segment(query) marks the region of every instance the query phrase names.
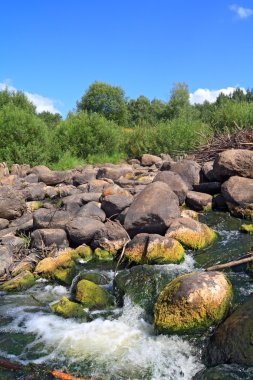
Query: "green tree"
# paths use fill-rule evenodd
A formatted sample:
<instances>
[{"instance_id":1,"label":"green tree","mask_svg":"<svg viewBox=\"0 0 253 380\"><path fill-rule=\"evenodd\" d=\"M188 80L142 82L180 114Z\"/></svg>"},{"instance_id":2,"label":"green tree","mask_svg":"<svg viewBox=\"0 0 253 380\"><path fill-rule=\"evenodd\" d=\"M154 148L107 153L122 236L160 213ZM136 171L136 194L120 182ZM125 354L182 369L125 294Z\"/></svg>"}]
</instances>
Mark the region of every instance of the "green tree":
<instances>
[{"instance_id":1,"label":"green tree","mask_svg":"<svg viewBox=\"0 0 253 380\"><path fill-rule=\"evenodd\" d=\"M165 113L165 118L168 119L172 119L180 116L181 111L190 108L190 104L189 99L190 97L188 88L187 84L179 82L178 82L176 83L175 83L171 91L171 96L169 101L166 106Z\"/></svg>"},{"instance_id":2,"label":"green tree","mask_svg":"<svg viewBox=\"0 0 253 380\"><path fill-rule=\"evenodd\" d=\"M62 116L58 113L56 113L54 114L48 111L44 111L40 113L39 112L38 117L42 120L43 120L45 124L46 124L49 129L53 129L54 128L59 124L62 119Z\"/></svg>"},{"instance_id":3,"label":"green tree","mask_svg":"<svg viewBox=\"0 0 253 380\"><path fill-rule=\"evenodd\" d=\"M129 125L132 126L145 123L147 124L151 124L153 120L152 119L152 108L149 99L144 96L140 96L136 99L138 100L131 99L128 103L128 117Z\"/></svg>"},{"instance_id":4,"label":"green tree","mask_svg":"<svg viewBox=\"0 0 253 380\"><path fill-rule=\"evenodd\" d=\"M6 86L6 90L0 91L0 109L6 105L12 105L21 109L27 112L34 114L36 113L36 108L34 104L28 100L27 96L22 92L20 91L9 91L7 87Z\"/></svg>"},{"instance_id":5,"label":"green tree","mask_svg":"<svg viewBox=\"0 0 253 380\"><path fill-rule=\"evenodd\" d=\"M89 114L98 113L102 115L106 118L115 122L120 125L125 126L127 123L127 105L124 91L120 87L116 86L112 86L108 84L101 82L95 81L88 89L79 102L77 102L77 111L87 111Z\"/></svg>"}]
</instances>

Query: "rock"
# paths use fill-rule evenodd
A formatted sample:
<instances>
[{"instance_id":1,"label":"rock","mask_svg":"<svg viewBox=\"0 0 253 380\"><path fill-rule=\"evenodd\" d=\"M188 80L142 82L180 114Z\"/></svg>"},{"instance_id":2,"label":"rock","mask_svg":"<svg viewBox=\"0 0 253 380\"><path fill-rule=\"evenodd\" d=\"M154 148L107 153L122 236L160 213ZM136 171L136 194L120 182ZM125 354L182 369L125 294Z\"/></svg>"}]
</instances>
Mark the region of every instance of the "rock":
<instances>
[{"instance_id":1,"label":"rock","mask_svg":"<svg viewBox=\"0 0 253 380\"><path fill-rule=\"evenodd\" d=\"M198 221L198 213L196 211L185 209L184 208L181 212L181 217L190 218L194 219L194 220Z\"/></svg>"},{"instance_id":2,"label":"rock","mask_svg":"<svg viewBox=\"0 0 253 380\"><path fill-rule=\"evenodd\" d=\"M59 249L63 249L68 247L69 245L66 233L63 229L38 229L31 233L31 246L32 248L41 249L51 247L56 247Z\"/></svg>"},{"instance_id":3,"label":"rock","mask_svg":"<svg viewBox=\"0 0 253 380\"><path fill-rule=\"evenodd\" d=\"M102 197L105 197L113 195L123 196L127 197L131 195L128 190L127 190L116 184L108 184L107 182L107 186L104 187L102 191ZM124 179L123 181L128 181L132 182L133 180ZM120 180L116 182L121 182Z\"/></svg>"},{"instance_id":4,"label":"rock","mask_svg":"<svg viewBox=\"0 0 253 380\"><path fill-rule=\"evenodd\" d=\"M41 183L31 183L27 184L23 190L22 189L22 194L25 200L28 201L40 201L44 199L46 195L45 185L44 184L40 182Z\"/></svg>"},{"instance_id":5,"label":"rock","mask_svg":"<svg viewBox=\"0 0 253 380\"><path fill-rule=\"evenodd\" d=\"M240 306L219 326L210 340L207 350L207 359L210 365L216 365L222 363L236 363L249 366L253 366L253 347L252 343L253 329L253 295L248 297L245 303Z\"/></svg>"},{"instance_id":6,"label":"rock","mask_svg":"<svg viewBox=\"0 0 253 380\"><path fill-rule=\"evenodd\" d=\"M171 224L169 228L166 233L166 237L173 238L179 241L183 245L187 247L195 250L204 248L209 245L213 242L216 236L215 232L205 224L199 222L190 218L185 217L179 218L174 220Z\"/></svg>"},{"instance_id":7,"label":"rock","mask_svg":"<svg viewBox=\"0 0 253 380\"><path fill-rule=\"evenodd\" d=\"M179 201L179 204L182 205L185 201L186 196L188 189L188 187L181 177L177 174L171 171L160 171L156 176L153 181L153 182L160 181L166 183L171 189L178 197Z\"/></svg>"},{"instance_id":8,"label":"rock","mask_svg":"<svg viewBox=\"0 0 253 380\"><path fill-rule=\"evenodd\" d=\"M213 197L212 204L212 209L216 211L228 211L228 208L225 199L222 194L218 194L218 195Z\"/></svg>"},{"instance_id":9,"label":"rock","mask_svg":"<svg viewBox=\"0 0 253 380\"><path fill-rule=\"evenodd\" d=\"M11 220L15 219L21 216L24 212L26 208L25 200L24 200L19 192L15 190L8 186L0 186L0 218Z\"/></svg>"},{"instance_id":10,"label":"rock","mask_svg":"<svg viewBox=\"0 0 253 380\"><path fill-rule=\"evenodd\" d=\"M173 263L178 264L184 260L184 250L181 244L177 241L173 239L167 238L157 234L151 234L143 233L135 236L128 244L125 251L124 256L130 261L138 264L142 263L153 264L169 264Z\"/></svg>"},{"instance_id":11,"label":"rock","mask_svg":"<svg viewBox=\"0 0 253 380\"><path fill-rule=\"evenodd\" d=\"M92 242L92 248L101 248L115 255L119 250L123 248L124 244L129 241L129 237L127 233L123 227L119 223L108 220L103 226L105 228L98 229L95 233Z\"/></svg>"},{"instance_id":12,"label":"rock","mask_svg":"<svg viewBox=\"0 0 253 380\"><path fill-rule=\"evenodd\" d=\"M98 272L83 271L78 274L77 282L76 280L76 285L72 285L72 289L74 288L75 291L76 287L76 286L79 281L83 280L87 280L92 282L98 285L108 285L110 282L110 278L106 276L106 275L99 272Z\"/></svg>"},{"instance_id":13,"label":"rock","mask_svg":"<svg viewBox=\"0 0 253 380\"><path fill-rule=\"evenodd\" d=\"M31 169L30 165L24 164L13 164L11 168L11 173L12 175L16 175L20 177L26 177L29 173Z\"/></svg>"},{"instance_id":14,"label":"rock","mask_svg":"<svg viewBox=\"0 0 253 380\"><path fill-rule=\"evenodd\" d=\"M221 183L219 182L204 182L193 186L194 191L202 193L206 193L212 195L219 194L221 191Z\"/></svg>"},{"instance_id":15,"label":"rock","mask_svg":"<svg viewBox=\"0 0 253 380\"><path fill-rule=\"evenodd\" d=\"M208 368L202 370L195 375L192 380L238 380L242 379L247 380L251 380L253 377L253 372L252 368L242 368L238 366L233 366L226 364L222 365L216 367Z\"/></svg>"},{"instance_id":16,"label":"rock","mask_svg":"<svg viewBox=\"0 0 253 380\"><path fill-rule=\"evenodd\" d=\"M35 267L39 260L36 256L36 254L32 252L33 253L31 253L20 261L12 265L10 269L11 275L13 277L17 276L20 273L26 271L33 272Z\"/></svg>"},{"instance_id":17,"label":"rock","mask_svg":"<svg viewBox=\"0 0 253 380\"><path fill-rule=\"evenodd\" d=\"M39 180L37 175L33 173L31 173L24 177L24 182L29 183L38 183L38 179Z\"/></svg>"},{"instance_id":18,"label":"rock","mask_svg":"<svg viewBox=\"0 0 253 380\"><path fill-rule=\"evenodd\" d=\"M186 206L196 211L210 211L212 208L212 196L208 194L201 193L193 191L189 191L187 194L185 204L186 202Z\"/></svg>"},{"instance_id":19,"label":"rock","mask_svg":"<svg viewBox=\"0 0 253 380\"><path fill-rule=\"evenodd\" d=\"M9 226L11 227L9 228L14 228L16 232L17 231L22 232L27 232L32 230L33 228L33 217L32 213L24 213L21 217L16 219L12 221L11 222Z\"/></svg>"},{"instance_id":20,"label":"rock","mask_svg":"<svg viewBox=\"0 0 253 380\"><path fill-rule=\"evenodd\" d=\"M83 205L93 201L98 203L102 194L103 193L83 193L79 194L75 194L67 197L62 198L62 203L65 207L71 205L76 205L80 207Z\"/></svg>"},{"instance_id":21,"label":"rock","mask_svg":"<svg viewBox=\"0 0 253 380\"><path fill-rule=\"evenodd\" d=\"M126 164L124 165L118 165L108 164L101 167L99 169L96 178L99 179L106 178L114 180L116 180L123 176L123 177L127 176L131 176L133 174L133 170L131 166Z\"/></svg>"},{"instance_id":22,"label":"rock","mask_svg":"<svg viewBox=\"0 0 253 380\"><path fill-rule=\"evenodd\" d=\"M232 299L232 286L223 273L219 272L195 272L178 277L169 283L160 294L155 305L154 314L154 320L155 328L161 333L181 333L193 331L200 331L220 322L226 315L229 309Z\"/></svg>"},{"instance_id":23,"label":"rock","mask_svg":"<svg viewBox=\"0 0 253 380\"><path fill-rule=\"evenodd\" d=\"M23 238L10 234L0 238L1 244L7 247L12 254L15 253L20 253L20 251L23 251L26 247L26 245L29 245L29 238L23 237L25 238Z\"/></svg>"},{"instance_id":24,"label":"rock","mask_svg":"<svg viewBox=\"0 0 253 380\"><path fill-rule=\"evenodd\" d=\"M91 170L87 170L81 173L79 173L73 176L73 183L75 186L79 186L80 185L85 184L95 179L96 177L97 171L92 169Z\"/></svg>"},{"instance_id":25,"label":"rock","mask_svg":"<svg viewBox=\"0 0 253 380\"><path fill-rule=\"evenodd\" d=\"M8 227L9 225L9 221L6 219L0 218L0 230L2 230Z\"/></svg>"},{"instance_id":26,"label":"rock","mask_svg":"<svg viewBox=\"0 0 253 380\"><path fill-rule=\"evenodd\" d=\"M50 305L50 309L52 312L65 318L81 318L85 320L87 319L87 313L86 313L81 305L75 302L71 301L66 297L62 297L59 301L55 303Z\"/></svg>"},{"instance_id":27,"label":"rock","mask_svg":"<svg viewBox=\"0 0 253 380\"><path fill-rule=\"evenodd\" d=\"M9 291L19 291L24 290L34 285L36 279L32 273L28 271L27 271L19 273L16 277L15 277L7 281L0 286L0 290Z\"/></svg>"},{"instance_id":28,"label":"rock","mask_svg":"<svg viewBox=\"0 0 253 380\"><path fill-rule=\"evenodd\" d=\"M102 193L105 188L110 186L110 183L109 185L108 181L100 179L92 179L94 180L90 181L89 182L87 185L87 191L90 193Z\"/></svg>"},{"instance_id":29,"label":"rock","mask_svg":"<svg viewBox=\"0 0 253 380\"><path fill-rule=\"evenodd\" d=\"M253 224L242 224L241 227L241 231L247 233L251 233L249 234L253 233Z\"/></svg>"},{"instance_id":30,"label":"rock","mask_svg":"<svg viewBox=\"0 0 253 380\"><path fill-rule=\"evenodd\" d=\"M72 219L73 215L71 215L68 211L60 210L53 210L42 208L34 212L33 217L34 229L54 228L58 228L65 229L67 223Z\"/></svg>"},{"instance_id":31,"label":"rock","mask_svg":"<svg viewBox=\"0 0 253 380\"><path fill-rule=\"evenodd\" d=\"M253 151L249 150L237 149L232 149L221 152L217 157L214 162L214 166L213 168L215 176L218 180L224 181L230 177L235 176L253 178Z\"/></svg>"},{"instance_id":32,"label":"rock","mask_svg":"<svg viewBox=\"0 0 253 380\"><path fill-rule=\"evenodd\" d=\"M95 260L99 261L100 262L109 262L113 261L115 255L111 252L102 248L96 248L94 252L94 256Z\"/></svg>"},{"instance_id":33,"label":"rock","mask_svg":"<svg viewBox=\"0 0 253 380\"><path fill-rule=\"evenodd\" d=\"M104 289L92 282L87 280L81 280L77 285L76 289L76 293L75 297L76 301L80 302L83 306L88 308L91 309L104 309L108 307L113 305L113 301L111 295Z\"/></svg>"},{"instance_id":34,"label":"rock","mask_svg":"<svg viewBox=\"0 0 253 380\"><path fill-rule=\"evenodd\" d=\"M126 162L128 162L128 164L133 165L140 165L140 160L133 158L135 159L130 159Z\"/></svg>"},{"instance_id":35,"label":"rock","mask_svg":"<svg viewBox=\"0 0 253 380\"><path fill-rule=\"evenodd\" d=\"M0 246L0 276L4 275L8 270L12 264L13 262L13 258L12 254L8 248L4 246Z\"/></svg>"},{"instance_id":36,"label":"rock","mask_svg":"<svg viewBox=\"0 0 253 380\"><path fill-rule=\"evenodd\" d=\"M67 223L66 228L68 235L70 241L74 244L78 246L84 243L89 245L93 239L96 232L97 233L102 232L106 230L106 229L103 223L98 220L90 218L82 217L77 217L71 221Z\"/></svg>"},{"instance_id":37,"label":"rock","mask_svg":"<svg viewBox=\"0 0 253 380\"><path fill-rule=\"evenodd\" d=\"M207 180L211 182L216 181L216 177L215 177L213 169L214 161L207 161L209 162L205 162L202 167L202 172Z\"/></svg>"},{"instance_id":38,"label":"rock","mask_svg":"<svg viewBox=\"0 0 253 380\"><path fill-rule=\"evenodd\" d=\"M175 163L171 163L170 168L170 170L178 174L183 180L186 184L190 190L194 187L192 186L195 185L199 184L200 180L200 172L201 168L199 164L194 161L189 160L185 159L186 160L179 161Z\"/></svg>"},{"instance_id":39,"label":"rock","mask_svg":"<svg viewBox=\"0 0 253 380\"><path fill-rule=\"evenodd\" d=\"M0 180L5 177L9 176L9 170L7 164L5 162L1 162L3 163L0 163Z\"/></svg>"},{"instance_id":40,"label":"rock","mask_svg":"<svg viewBox=\"0 0 253 380\"><path fill-rule=\"evenodd\" d=\"M33 201L31 202L26 202L26 206L28 213L31 213L37 210L43 206L43 203L40 201Z\"/></svg>"},{"instance_id":41,"label":"rock","mask_svg":"<svg viewBox=\"0 0 253 380\"><path fill-rule=\"evenodd\" d=\"M30 171L33 173L37 175L40 181L50 186L54 186L61 183L71 184L73 175L71 171L53 171L48 168L45 166L36 166Z\"/></svg>"},{"instance_id":42,"label":"rock","mask_svg":"<svg viewBox=\"0 0 253 380\"><path fill-rule=\"evenodd\" d=\"M81 207L78 211L76 215L76 217L83 217L90 218L98 220L102 222L104 222L106 218L106 215L104 211L102 209L101 211L100 203L92 201Z\"/></svg>"},{"instance_id":43,"label":"rock","mask_svg":"<svg viewBox=\"0 0 253 380\"><path fill-rule=\"evenodd\" d=\"M180 215L179 203L178 198L168 185L162 182L157 181L148 185L142 192L138 194L129 208L125 218L124 225L130 236L132 236L142 232L164 234L173 219Z\"/></svg>"},{"instance_id":44,"label":"rock","mask_svg":"<svg viewBox=\"0 0 253 380\"><path fill-rule=\"evenodd\" d=\"M162 159L159 157L154 155L148 154L144 154L141 159L141 165L144 166L150 166L158 164L162 164Z\"/></svg>"},{"instance_id":45,"label":"rock","mask_svg":"<svg viewBox=\"0 0 253 380\"><path fill-rule=\"evenodd\" d=\"M126 208L128 207L132 204L133 200L133 196L129 193L128 196L122 195L110 195L106 196L102 199L102 203L101 206L105 213L108 218L115 217Z\"/></svg>"},{"instance_id":46,"label":"rock","mask_svg":"<svg viewBox=\"0 0 253 380\"><path fill-rule=\"evenodd\" d=\"M72 185L60 184L54 187L51 187L50 192L53 188L55 192L56 190L56 196L62 198L73 195L77 194L81 194L81 190L78 189L74 186ZM50 187L48 186L45 188L47 189Z\"/></svg>"},{"instance_id":47,"label":"rock","mask_svg":"<svg viewBox=\"0 0 253 380\"><path fill-rule=\"evenodd\" d=\"M225 199L226 203L231 214L237 217L240 217L248 219L253 219L253 179L235 176L230 178L222 185L222 194Z\"/></svg>"}]
</instances>

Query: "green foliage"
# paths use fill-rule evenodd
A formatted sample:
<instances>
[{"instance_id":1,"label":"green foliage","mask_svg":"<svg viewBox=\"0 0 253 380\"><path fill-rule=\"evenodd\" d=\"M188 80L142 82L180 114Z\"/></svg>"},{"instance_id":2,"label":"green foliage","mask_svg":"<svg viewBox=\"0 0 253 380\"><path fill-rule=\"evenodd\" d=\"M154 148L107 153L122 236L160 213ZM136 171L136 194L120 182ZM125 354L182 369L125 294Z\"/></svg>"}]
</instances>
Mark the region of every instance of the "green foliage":
<instances>
[{"instance_id":1,"label":"green foliage","mask_svg":"<svg viewBox=\"0 0 253 380\"><path fill-rule=\"evenodd\" d=\"M53 129L54 128L59 124L62 119L62 116L58 113L56 113L54 114L48 111L44 111L40 113L39 112L38 117L42 120L43 120L45 124L46 124L49 129Z\"/></svg>"},{"instance_id":2,"label":"green foliage","mask_svg":"<svg viewBox=\"0 0 253 380\"><path fill-rule=\"evenodd\" d=\"M6 90L0 91L0 111L4 106L8 106L7 105L16 107L22 109L22 110L32 114L35 114L36 108L28 99L24 93L20 91L14 92L12 92L8 91L8 88L4 89Z\"/></svg>"},{"instance_id":3,"label":"green foliage","mask_svg":"<svg viewBox=\"0 0 253 380\"><path fill-rule=\"evenodd\" d=\"M127 123L127 108L124 90L117 86L112 86L108 84L101 82L95 81L89 88L86 92L81 99L81 101L77 103L77 107L78 111L87 111L89 114L98 113L102 115L106 118L115 122L124 127Z\"/></svg>"},{"instance_id":4,"label":"green foliage","mask_svg":"<svg viewBox=\"0 0 253 380\"><path fill-rule=\"evenodd\" d=\"M0 160L8 163L9 164L18 163L20 164L25 163L33 165L41 164L48 161L49 153L49 136L47 127L36 115L29 112L25 109L16 106L10 103L1 107L0 112Z\"/></svg>"},{"instance_id":5,"label":"green foliage","mask_svg":"<svg viewBox=\"0 0 253 380\"><path fill-rule=\"evenodd\" d=\"M191 107L189 101L190 96L188 88L188 86L184 83L177 82L174 85L171 92L171 97L167 105L164 113L164 117L167 119L171 119L176 118L180 116L181 112Z\"/></svg>"}]
</instances>

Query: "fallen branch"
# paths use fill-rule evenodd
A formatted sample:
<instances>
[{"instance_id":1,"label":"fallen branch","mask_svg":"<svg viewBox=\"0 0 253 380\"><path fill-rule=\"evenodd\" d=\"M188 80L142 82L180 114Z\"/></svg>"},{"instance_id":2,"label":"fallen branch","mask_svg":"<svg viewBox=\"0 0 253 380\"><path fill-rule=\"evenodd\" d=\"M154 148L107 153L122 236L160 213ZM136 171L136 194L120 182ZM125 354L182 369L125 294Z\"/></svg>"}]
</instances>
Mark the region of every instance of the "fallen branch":
<instances>
[{"instance_id":1,"label":"fallen branch","mask_svg":"<svg viewBox=\"0 0 253 380\"><path fill-rule=\"evenodd\" d=\"M237 260L234 260L226 263L220 264L219 264L206 268L205 271L213 271L229 268L243 264L248 263L253 261L253 252L249 252L248 254L242 257Z\"/></svg>"}]
</instances>

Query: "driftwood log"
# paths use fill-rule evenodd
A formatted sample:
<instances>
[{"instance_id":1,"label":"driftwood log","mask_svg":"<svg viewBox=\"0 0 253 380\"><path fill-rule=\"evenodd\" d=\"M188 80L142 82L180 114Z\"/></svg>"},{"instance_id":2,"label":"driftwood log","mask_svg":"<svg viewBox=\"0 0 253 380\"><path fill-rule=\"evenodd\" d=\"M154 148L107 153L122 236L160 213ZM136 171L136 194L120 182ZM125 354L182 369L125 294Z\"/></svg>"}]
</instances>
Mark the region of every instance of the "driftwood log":
<instances>
[{"instance_id":1,"label":"driftwood log","mask_svg":"<svg viewBox=\"0 0 253 380\"><path fill-rule=\"evenodd\" d=\"M206 268L205 271L213 271L220 270L237 266L241 265L246 263L253 262L253 252L250 252L244 256L241 257L236 260L230 261L226 263L220 264L219 264Z\"/></svg>"}]
</instances>

